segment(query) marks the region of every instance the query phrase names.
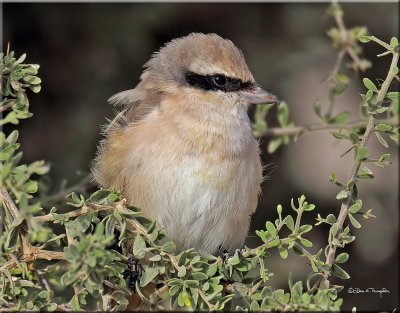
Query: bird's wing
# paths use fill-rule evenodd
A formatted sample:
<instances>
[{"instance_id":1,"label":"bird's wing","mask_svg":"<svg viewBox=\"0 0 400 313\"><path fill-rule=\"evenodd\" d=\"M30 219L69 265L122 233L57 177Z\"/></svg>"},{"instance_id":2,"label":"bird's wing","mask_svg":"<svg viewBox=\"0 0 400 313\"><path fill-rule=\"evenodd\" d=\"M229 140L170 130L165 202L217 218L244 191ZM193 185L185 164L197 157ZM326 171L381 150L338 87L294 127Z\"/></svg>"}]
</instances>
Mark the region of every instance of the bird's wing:
<instances>
[{"instance_id":1,"label":"bird's wing","mask_svg":"<svg viewBox=\"0 0 400 313\"><path fill-rule=\"evenodd\" d=\"M141 120L148 114L158 106L161 100L162 93L154 88L143 79L134 89L126 90L118 93L109 98L107 101L117 107L122 106L123 110L119 112L106 128L106 132L112 129L126 127Z\"/></svg>"}]
</instances>

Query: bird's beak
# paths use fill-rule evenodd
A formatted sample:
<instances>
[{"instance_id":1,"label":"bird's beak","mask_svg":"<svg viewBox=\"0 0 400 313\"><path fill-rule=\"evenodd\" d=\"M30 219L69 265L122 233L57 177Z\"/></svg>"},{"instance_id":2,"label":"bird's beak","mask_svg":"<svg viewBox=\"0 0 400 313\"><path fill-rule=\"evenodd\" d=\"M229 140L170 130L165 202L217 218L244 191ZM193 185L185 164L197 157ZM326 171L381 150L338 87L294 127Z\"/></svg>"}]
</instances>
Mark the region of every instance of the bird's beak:
<instances>
[{"instance_id":1,"label":"bird's beak","mask_svg":"<svg viewBox=\"0 0 400 313\"><path fill-rule=\"evenodd\" d=\"M268 104L270 103L277 104L281 103L277 96L271 93L266 91L259 86L258 85L256 86L250 90L242 91L241 94L242 99L246 102L250 104Z\"/></svg>"}]
</instances>

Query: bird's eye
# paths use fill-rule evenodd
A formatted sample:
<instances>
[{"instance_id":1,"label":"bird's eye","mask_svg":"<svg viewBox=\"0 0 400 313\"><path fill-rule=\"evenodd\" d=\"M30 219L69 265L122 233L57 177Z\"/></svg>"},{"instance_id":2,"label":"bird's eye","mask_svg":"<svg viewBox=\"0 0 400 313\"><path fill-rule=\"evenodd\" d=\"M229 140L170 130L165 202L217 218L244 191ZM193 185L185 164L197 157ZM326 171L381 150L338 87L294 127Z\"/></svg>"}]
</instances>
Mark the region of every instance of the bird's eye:
<instances>
[{"instance_id":1,"label":"bird's eye","mask_svg":"<svg viewBox=\"0 0 400 313\"><path fill-rule=\"evenodd\" d=\"M217 74L219 75L213 75L213 77L212 78L214 83L218 86L225 86L227 82L227 80L225 76L221 75Z\"/></svg>"}]
</instances>

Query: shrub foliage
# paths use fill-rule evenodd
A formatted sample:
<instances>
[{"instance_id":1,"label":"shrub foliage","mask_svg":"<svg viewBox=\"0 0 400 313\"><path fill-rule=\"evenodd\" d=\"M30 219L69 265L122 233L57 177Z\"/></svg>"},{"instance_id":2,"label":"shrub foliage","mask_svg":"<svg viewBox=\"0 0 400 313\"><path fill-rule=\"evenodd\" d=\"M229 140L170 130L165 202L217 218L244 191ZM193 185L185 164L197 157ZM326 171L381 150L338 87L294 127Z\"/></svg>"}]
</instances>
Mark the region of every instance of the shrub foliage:
<instances>
[{"instance_id":1,"label":"shrub foliage","mask_svg":"<svg viewBox=\"0 0 400 313\"><path fill-rule=\"evenodd\" d=\"M328 32L338 53L336 65L326 82L330 84L328 103L324 108L318 101L313 107L322 124L309 126L296 126L289 119L289 108L284 102L276 111L280 128L270 128L264 120L272 105L258 105L254 118L254 133L259 136L271 137L267 151L272 154L283 144L288 144L299 136L314 130L328 130L336 139L348 141L348 152L354 152L354 164L347 180L342 181L333 172L328 179L340 188L336 197L340 206L340 214L317 215L315 225L303 224L303 214L315 214L316 206L307 202L304 195L292 200L290 208L277 207L275 220L266 222L264 229L256 231L260 244L254 248L247 247L233 255L216 256L191 249L177 253L173 242L163 240L165 231L143 216L138 208L132 207L116 189L100 189L90 195L71 193L65 197L70 210L63 213L41 201L38 192L38 178L50 169L43 160L23 165L17 129L7 134L0 132L0 209L0 306L4 310L122 310L127 307L129 298L134 294L142 299L142 307L160 309L180 307L199 310L219 310L226 309L260 311L279 310L338 311L343 303L339 293L344 287L330 283L332 275L346 280L351 277L343 267L350 255L339 250L355 240L354 229L361 227L360 221L374 216L371 210L363 210L362 201L358 196L356 183L358 179L373 179L373 173L368 165L372 163L380 167L390 164L390 155L386 153L373 159L368 152L368 142L371 135L376 136L381 144L387 148L389 139L398 142L399 92L388 92L392 80L399 80L398 72L399 42L394 37L387 43L368 35L365 28L357 27L348 30L344 26L341 9L336 3L329 8L338 25ZM12 51L0 55L1 88L0 125L15 124L31 116L27 91L39 92L41 80L38 76L39 65L25 63L25 54L17 58ZM363 72L371 63L361 58L361 43L370 42L378 43L383 49L381 56L390 56L392 60L387 76L379 87L369 78L362 79L365 89L361 95L360 120L349 123L349 113L345 112L332 116L332 110L336 97L342 93L350 82L349 76L343 72L343 61L348 57L354 70ZM291 250L308 262L310 272L306 281L293 281L289 273L287 289L273 290L268 281L273 274L268 268L268 257L276 251L285 260ZM314 254L308 251L313 245L313 228L323 224L328 224L327 244ZM352 226L344 227L348 220Z\"/></svg>"}]
</instances>

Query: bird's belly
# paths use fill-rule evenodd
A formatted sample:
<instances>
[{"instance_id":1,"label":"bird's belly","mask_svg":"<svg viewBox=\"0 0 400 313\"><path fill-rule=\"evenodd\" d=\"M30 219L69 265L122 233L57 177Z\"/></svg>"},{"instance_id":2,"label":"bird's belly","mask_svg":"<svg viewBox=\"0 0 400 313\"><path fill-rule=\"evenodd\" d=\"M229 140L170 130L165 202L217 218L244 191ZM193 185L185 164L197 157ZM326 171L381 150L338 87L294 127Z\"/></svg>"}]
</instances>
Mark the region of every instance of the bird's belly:
<instances>
[{"instance_id":1,"label":"bird's belly","mask_svg":"<svg viewBox=\"0 0 400 313\"><path fill-rule=\"evenodd\" d=\"M255 209L261 178L261 166L258 155L246 156L226 159L221 156L211 156L203 157L186 155L177 162L162 162L160 158L155 161L155 166L150 166L151 172L147 172L146 177L152 177L142 189L147 191L143 203L137 205L143 207L146 214L160 225L166 229L167 238L175 242L179 250L193 247L214 253L221 244L228 250L236 248L242 244L247 233L251 213ZM146 178L138 181L146 182Z\"/></svg>"}]
</instances>

